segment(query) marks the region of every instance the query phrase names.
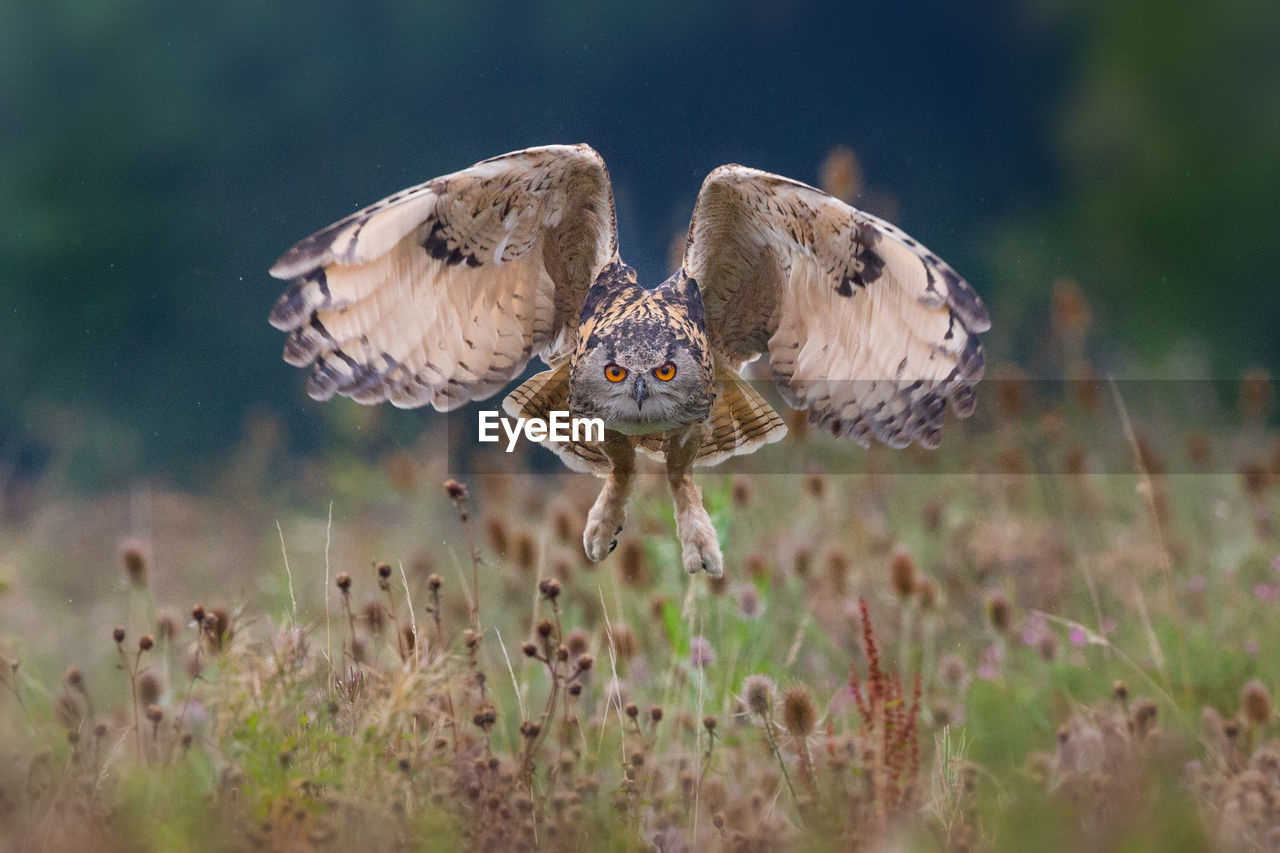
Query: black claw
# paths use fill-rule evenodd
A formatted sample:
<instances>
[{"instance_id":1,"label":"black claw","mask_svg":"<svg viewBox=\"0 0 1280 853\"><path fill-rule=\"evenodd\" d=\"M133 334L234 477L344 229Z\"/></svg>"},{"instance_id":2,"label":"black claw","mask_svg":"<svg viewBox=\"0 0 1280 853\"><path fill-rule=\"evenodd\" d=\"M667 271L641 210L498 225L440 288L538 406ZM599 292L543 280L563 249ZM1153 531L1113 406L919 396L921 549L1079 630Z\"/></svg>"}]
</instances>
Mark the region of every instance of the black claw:
<instances>
[{"instance_id":1,"label":"black claw","mask_svg":"<svg viewBox=\"0 0 1280 853\"><path fill-rule=\"evenodd\" d=\"M622 526L618 526L615 531L615 535L616 535L620 534L622 530Z\"/></svg>"},{"instance_id":2,"label":"black claw","mask_svg":"<svg viewBox=\"0 0 1280 853\"><path fill-rule=\"evenodd\" d=\"M612 553L616 548L618 543L616 539L611 542L609 549L609 553Z\"/></svg>"}]
</instances>

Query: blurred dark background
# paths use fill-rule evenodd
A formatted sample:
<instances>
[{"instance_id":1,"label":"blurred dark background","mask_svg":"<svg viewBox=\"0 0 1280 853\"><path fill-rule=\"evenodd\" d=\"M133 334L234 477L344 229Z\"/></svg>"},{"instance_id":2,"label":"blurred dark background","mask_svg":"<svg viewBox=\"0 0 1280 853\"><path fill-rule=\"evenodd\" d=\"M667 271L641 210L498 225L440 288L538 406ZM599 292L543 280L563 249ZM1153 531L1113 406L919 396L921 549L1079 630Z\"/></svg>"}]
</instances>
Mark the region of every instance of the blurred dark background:
<instances>
[{"instance_id":1,"label":"blurred dark background","mask_svg":"<svg viewBox=\"0 0 1280 853\"><path fill-rule=\"evenodd\" d=\"M1057 369L1037 349L1056 280L1075 279L1092 313L1098 362L1120 375L1234 376L1249 366L1280 367L1280 243L1272 233L1280 219L1280 5L1270 0L1228 0L1215 4L1046 0L970 3L656 2L609 8L597 3L404 2L277 4L240 0L211 4L55 0L0 5L0 470L35 473L56 464L70 481L100 488L145 472L195 486L246 433L270 423L290 449L313 449L371 432L409 434L426 415L309 402L302 374L279 360L284 337L266 325L267 312L282 287L265 270L298 238L396 190L507 150L551 142L589 142L609 163L618 199L624 256L651 282L667 275L669 244L684 229L702 176L723 162L742 162L814 183L832 148L852 148L861 174L857 204L893 219L963 271L991 306L995 329L986 339L992 359L1019 362L1041 376Z\"/></svg>"}]
</instances>

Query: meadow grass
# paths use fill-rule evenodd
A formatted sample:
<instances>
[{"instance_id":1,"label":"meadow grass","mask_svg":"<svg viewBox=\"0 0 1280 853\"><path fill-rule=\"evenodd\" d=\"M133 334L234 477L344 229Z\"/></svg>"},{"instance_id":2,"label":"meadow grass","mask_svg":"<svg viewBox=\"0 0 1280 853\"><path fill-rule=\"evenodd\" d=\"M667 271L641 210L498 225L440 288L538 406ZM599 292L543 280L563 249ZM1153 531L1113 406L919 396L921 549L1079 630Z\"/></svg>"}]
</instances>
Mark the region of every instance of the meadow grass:
<instances>
[{"instance_id":1,"label":"meadow grass","mask_svg":"<svg viewBox=\"0 0 1280 853\"><path fill-rule=\"evenodd\" d=\"M246 446L204 498L143 489L126 496L36 495L3 529L0 831L14 849L642 849L1163 849L1274 849L1280 841L1280 744L1272 700L1280 638L1280 553L1275 506L1280 446L1245 400L1229 431L1197 432L1175 418L1146 420L1101 392L1033 400L997 372L985 426L951 425L940 454L859 449L813 434L699 476L727 558L724 580L684 575L662 477L643 477L617 552L599 567L586 563L579 538L597 480L565 473L513 475L507 458L476 456L466 483L448 481L437 435L374 462L332 457L280 471L258 447Z\"/></svg>"}]
</instances>

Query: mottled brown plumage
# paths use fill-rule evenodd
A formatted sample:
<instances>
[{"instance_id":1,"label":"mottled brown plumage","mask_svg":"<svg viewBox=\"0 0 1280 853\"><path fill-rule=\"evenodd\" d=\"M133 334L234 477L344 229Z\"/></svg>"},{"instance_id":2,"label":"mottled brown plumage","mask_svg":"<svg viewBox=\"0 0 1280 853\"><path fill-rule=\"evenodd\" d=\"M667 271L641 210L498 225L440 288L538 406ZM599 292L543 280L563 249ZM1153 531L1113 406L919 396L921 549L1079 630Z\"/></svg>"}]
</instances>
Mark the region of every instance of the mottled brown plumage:
<instances>
[{"instance_id":1,"label":"mottled brown plumage","mask_svg":"<svg viewBox=\"0 0 1280 853\"><path fill-rule=\"evenodd\" d=\"M607 477L584 533L584 549L596 561L610 553L623 524L637 450L664 462L672 489L685 568L720 574L720 547L689 471L780 439L787 431L779 415L738 374L743 364L764 354L783 398L818 424L867 444L872 437L892 446L937 445L948 405L961 418L972 411L983 360L978 334L990 326L978 295L950 267L899 229L804 184L741 166L724 166L709 174L698 197L681 268L656 289L644 289L618 255L616 220L607 170L596 151L580 145L533 148L494 158L396 194L300 242L276 263L271 274L294 280L271 312L271 324L289 333L284 358L298 366L314 365L307 391L318 400L339 394L364 402L451 409L502 389L537 354L551 367L514 389L503 402L508 414L539 418L556 409L606 420L605 441L547 444L569 467Z\"/></svg>"}]
</instances>

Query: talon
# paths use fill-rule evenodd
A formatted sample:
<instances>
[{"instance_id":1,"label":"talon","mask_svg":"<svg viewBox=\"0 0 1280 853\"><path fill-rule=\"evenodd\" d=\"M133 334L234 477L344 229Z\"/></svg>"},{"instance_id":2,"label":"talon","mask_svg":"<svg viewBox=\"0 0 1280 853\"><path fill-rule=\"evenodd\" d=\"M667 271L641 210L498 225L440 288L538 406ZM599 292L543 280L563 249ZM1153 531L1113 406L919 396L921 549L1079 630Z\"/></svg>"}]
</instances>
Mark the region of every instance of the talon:
<instances>
[{"instance_id":1,"label":"talon","mask_svg":"<svg viewBox=\"0 0 1280 853\"><path fill-rule=\"evenodd\" d=\"M621 525L615 529L615 536L621 533L622 529L623 529Z\"/></svg>"},{"instance_id":2,"label":"talon","mask_svg":"<svg viewBox=\"0 0 1280 853\"><path fill-rule=\"evenodd\" d=\"M618 543L616 539L611 542L609 549L609 553L613 553L616 548Z\"/></svg>"}]
</instances>

